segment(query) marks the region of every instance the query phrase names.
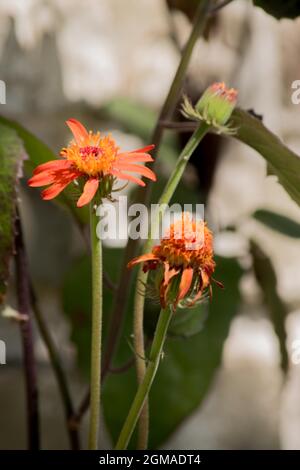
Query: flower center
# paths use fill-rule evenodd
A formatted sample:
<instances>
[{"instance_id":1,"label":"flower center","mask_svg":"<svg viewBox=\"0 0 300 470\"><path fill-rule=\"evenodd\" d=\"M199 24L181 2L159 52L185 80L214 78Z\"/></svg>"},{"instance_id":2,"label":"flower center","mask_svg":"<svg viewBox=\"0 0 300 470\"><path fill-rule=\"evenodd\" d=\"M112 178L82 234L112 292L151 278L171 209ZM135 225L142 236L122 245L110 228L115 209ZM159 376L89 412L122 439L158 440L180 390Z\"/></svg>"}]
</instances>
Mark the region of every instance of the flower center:
<instances>
[{"instance_id":1,"label":"flower center","mask_svg":"<svg viewBox=\"0 0 300 470\"><path fill-rule=\"evenodd\" d=\"M61 154L64 157L73 162L74 166L81 172L89 176L102 176L110 173L118 151L118 148L114 140L109 136L100 137L100 133L95 134L90 133L86 139L79 145L73 141L70 144L67 148L62 149Z\"/></svg>"},{"instance_id":2,"label":"flower center","mask_svg":"<svg viewBox=\"0 0 300 470\"><path fill-rule=\"evenodd\" d=\"M86 147L82 147L79 151L81 156L83 160L90 157L94 157L95 159L99 158L99 154L100 156L104 153L103 152L101 148L96 146L87 146Z\"/></svg>"},{"instance_id":3,"label":"flower center","mask_svg":"<svg viewBox=\"0 0 300 470\"><path fill-rule=\"evenodd\" d=\"M196 222L186 217L183 221L178 221L171 225L169 230L165 237L162 239L159 246L154 247L153 252L155 255L168 262L170 267L181 268L191 267L196 270L199 270L205 266L214 266L213 255L212 234L203 221Z\"/></svg>"}]
</instances>

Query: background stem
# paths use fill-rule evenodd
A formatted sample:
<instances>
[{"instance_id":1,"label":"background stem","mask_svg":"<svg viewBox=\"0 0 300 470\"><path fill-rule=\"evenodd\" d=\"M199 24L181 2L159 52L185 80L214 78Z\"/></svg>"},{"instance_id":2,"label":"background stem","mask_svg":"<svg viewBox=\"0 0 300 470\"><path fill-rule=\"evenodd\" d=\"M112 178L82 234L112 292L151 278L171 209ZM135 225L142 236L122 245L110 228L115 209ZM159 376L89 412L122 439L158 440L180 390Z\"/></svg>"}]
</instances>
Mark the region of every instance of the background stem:
<instances>
[{"instance_id":1,"label":"background stem","mask_svg":"<svg viewBox=\"0 0 300 470\"><path fill-rule=\"evenodd\" d=\"M23 360L25 377L26 393L27 415L28 449L33 450L39 450L40 445L39 421L37 375L36 369L32 328L32 321L30 309L30 291L27 261L23 237L21 222L17 213L16 226L16 234L15 243L16 255L15 260L16 266L17 288L18 310L21 315L24 315L24 320L20 321L20 325L23 353Z\"/></svg>"},{"instance_id":2,"label":"background stem","mask_svg":"<svg viewBox=\"0 0 300 470\"><path fill-rule=\"evenodd\" d=\"M144 403L149 393L158 368L169 324L172 317L173 311L169 306L165 309L161 310L158 321L150 353L149 360L144 378L139 387L119 437L116 447L117 450L126 449L136 425L138 419L142 411Z\"/></svg>"},{"instance_id":3,"label":"background stem","mask_svg":"<svg viewBox=\"0 0 300 470\"><path fill-rule=\"evenodd\" d=\"M49 330L38 305L32 284L30 282L31 297L33 312L42 338L48 353L61 396L64 408L67 430L69 437L70 445L72 450L80 450L80 441L77 426L72 424L72 419L74 412L74 408L68 384L66 376L62 366L61 361L52 338Z\"/></svg>"},{"instance_id":4,"label":"background stem","mask_svg":"<svg viewBox=\"0 0 300 470\"><path fill-rule=\"evenodd\" d=\"M100 417L100 402L101 380L101 351L102 329L102 250L101 241L97 236L96 230L98 219L92 202L90 205L90 222L92 257L92 329L91 352L91 399L89 441L89 450L97 450L98 446L99 425Z\"/></svg>"}]
</instances>

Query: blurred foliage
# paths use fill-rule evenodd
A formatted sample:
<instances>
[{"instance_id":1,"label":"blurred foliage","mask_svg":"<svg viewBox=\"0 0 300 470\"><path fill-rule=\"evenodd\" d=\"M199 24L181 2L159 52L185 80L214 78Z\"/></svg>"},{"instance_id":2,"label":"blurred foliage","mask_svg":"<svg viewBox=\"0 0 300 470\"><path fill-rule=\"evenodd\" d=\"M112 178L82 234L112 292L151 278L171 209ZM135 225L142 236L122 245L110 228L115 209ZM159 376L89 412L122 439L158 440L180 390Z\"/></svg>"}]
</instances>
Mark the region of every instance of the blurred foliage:
<instances>
[{"instance_id":1,"label":"blurred foliage","mask_svg":"<svg viewBox=\"0 0 300 470\"><path fill-rule=\"evenodd\" d=\"M5 295L9 271L9 260L13 252L14 247L15 225L17 194L17 182L22 174L22 167L26 154L21 140L18 136L15 130L0 124L0 303L2 303Z\"/></svg>"},{"instance_id":2,"label":"blurred foliage","mask_svg":"<svg viewBox=\"0 0 300 470\"><path fill-rule=\"evenodd\" d=\"M232 115L232 126L238 130L234 137L244 143L256 150L260 155L264 157L268 164L269 173L277 176L279 182L296 203L300 206L300 160L299 156L283 144L283 142L274 134L264 126L262 122L251 114L240 109L235 109Z\"/></svg>"},{"instance_id":3,"label":"blurred foliage","mask_svg":"<svg viewBox=\"0 0 300 470\"><path fill-rule=\"evenodd\" d=\"M188 0L190 1L182 0L166 0L168 7L172 10L174 9L179 10L186 14L191 21L194 17L197 7L199 4L199 0Z\"/></svg>"},{"instance_id":4,"label":"blurred foliage","mask_svg":"<svg viewBox=\"0 0 300 470\"><path fill-rule=\"evenodd\" d=\"M120 124L124 130L140 137L144 141L149 143L151 138L151 132L153 131L157 118L157 113L153 111L149 108L126 98L119 98L112 100L103 107L102 110L109 119ZM160 147L160 153L163 157L163 163L171 166L172 167L178 155L177 150L177 138L175 132L165 132L164 138Z\"/></svg>"},{"instance_id":5,"label":"blurred foliage","mask_svg":"<svg viewBox=\"0 0 300 470\"><path fill-rule=\"evenodd\" d=\"M269 14L273 16L278 19L285 18L289 18L294 19L300 15L300 0L253 0L253 5L259 7L263 9ZM176 9L181 11L187 15L190 20L194 19L195 12L201 0L166 0L167 5L171 10ZM223 0L215 0L215 6L222 5Z\"/></svg>"},{"instance_id":6,"label":"blurred foliage","mask_svg":"<svg viewBox=\"0 0 300 470\"><path fill-rule=\"evenodd\" d=\"M285 18L289 18L294 19L300 15L300 0L253 0L255 6L261 7L268 13L278 19Z\"/></svg>"},{"instance_id":7,"label":"blurred foliage","mask_svg":"<svg viewBox=\"0 0 300 470\"><path fill-rule=\"evenodd\" d=\"M168 332L169 337L174 337L188 338L197 334L205 327L205 322L208 316L209 311L209 307L207 299L200 304L196 307L192 308L188 308L182 309L178 308L177 315L174 316L170 325ZM154 335L154 329L153 332Z\"/></svg>"},{"instance_id":8,"label":"blurred foliage","mask_svg":"<svg viewBox=\"0 0 300 470\"><path fill-rule=\"evenodd\" d=\"M294 238L300 238L300 224L289 218L281 214L276 213L272 211L262 209L256 210L253 215L253 218L260 222L269 228L278 232L284 235Z\"/></svg>"},{"instance_id":9,"label":"blurred foliage","mask_svg":"<svg viewBox=\"0 0 300 470\"><path fill-rule=\"evenodd\" d=\"M253 261L253 267L256 279L262 290L264 297L264 302L267 308L276 334L279 342L281 357L281 367L285 373L288 369L289 361L286 343L287 336L285 326L285 320L288 313L287 309L277 291L277 280L274 268L270 259L258 245L253 241L251 241L250 248Z\"/></svg>"}]
</instances>

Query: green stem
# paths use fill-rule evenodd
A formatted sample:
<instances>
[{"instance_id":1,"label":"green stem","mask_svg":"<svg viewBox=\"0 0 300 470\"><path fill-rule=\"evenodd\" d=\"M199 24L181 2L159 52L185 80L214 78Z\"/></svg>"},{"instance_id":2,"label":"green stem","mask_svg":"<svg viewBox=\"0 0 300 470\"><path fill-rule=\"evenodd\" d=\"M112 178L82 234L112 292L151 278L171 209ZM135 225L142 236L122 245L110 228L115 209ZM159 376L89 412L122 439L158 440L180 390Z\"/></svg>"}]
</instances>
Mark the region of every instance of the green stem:
<instances>
[{"instance_id":1,"label":"green stem","mask_svg":"<svg viewBox=\"0 0 300 470\"><path fill-rule=\"evenodd\" d=\"M92 329L91 352L91 395L89 441L89 450L97 450L98 446L98 441L100 414L100 400L101 378L101 350L102 328L102 250L101 241L97 236L96 230L98 221L95 210L91 202L90 209L90 221L92 260Z\"/></svg>"},{"instance_id":2,"label":"green stem","mask_svg":"<svg viewBox=\"0 0 300 470\"><path fill-rule=\"evenodd\" d=\"M151 349L150 353L149 360L143 380L140 384L121 432L115 448L117 450L123 450L127 448L129 442L150 390L158 368L169 324L172 317L173 311L169 306L165 309L161 310L158 321Z\"/></svg>"},{"instance_id":3,"label":"green stem","mask_svg":"<svg viewBox=\"0 0 300 470\"><path fill-rule=\"evenodd\" d=\"M193 134L182 151L178 159L175 167L161 196L158 204L161 206L161 210L157 212L157 218L153 222L150 231L148 239L144 245L143 249L143 253L147 253L151 250L153 241L152 236L155 232L158 226L160 218L163 214L165 207L170 201L178 185L190 158L202 139L211 127L203 121ZM143 267L141 266L138 273L137 282L137 286L134 305L134 344L136 356L136 365L138 384L142 383L146 371L145 362L142 358L146 357L145 356L143 318L146 284L148 274L143 272ZM140 418L139 426L138 447L139 449L147 447L149 423L148 403L146 399L145 405Z\"/></svg>"}]
</instances>

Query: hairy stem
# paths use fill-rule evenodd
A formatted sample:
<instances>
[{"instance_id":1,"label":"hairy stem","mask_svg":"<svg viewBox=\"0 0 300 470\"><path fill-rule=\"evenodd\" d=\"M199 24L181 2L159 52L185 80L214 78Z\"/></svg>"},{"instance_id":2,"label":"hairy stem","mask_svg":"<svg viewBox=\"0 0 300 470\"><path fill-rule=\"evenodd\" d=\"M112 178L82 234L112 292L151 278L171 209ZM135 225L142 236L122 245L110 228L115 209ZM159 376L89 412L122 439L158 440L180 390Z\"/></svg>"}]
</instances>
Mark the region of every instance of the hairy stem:
<instances>
[{"instance_id":1,"label":"hairy stem","mask_svg":"<svg viewBox=\"0 0 300 470\"><path fill-rule=\"evenodd\" d=\"M90 400L91 404L90 415L89 442L89 450L97 450L98 446L99 425L100 417L100 401L101 379L101 351L102 329L102 250L101 241L97 236L96 229L98 220L92 202L90 208L90 222L92 257L92 328L91 351L91 393Z\"/></svg>"},{"instance_id":2,"label":"hairy stem","mask_svg":"<svg viewBox=\"0 0 300 470\"><path fill-rule=\"evenodd\" d=\"M26 394L27 416L28 448L31 450L39 450L40 446L39 412L38 407L38 394L36 366L34 354L34 349L31 312L31 301L28 270L27 263L27 258L24 243L21 222L18 214L17 216L16 225L16 236L15 241L16 255L15 259L16 265L18 309L20 314L24 316L24 320L20 321L20 325L22 341L24 370L25 376Z\"/></svg>"},{"instance_id":3,"label":"hairy stem","mask_svg":"<svg viewBox=\"0 0 300 470\"><path fill-rule=\"evenodd\" d=\"M145 401L149 393L159 365L166 336L169 324L172 317L173 311L169 306L165 309L161 310L156 329L145 374L143 380L140 384L123 427L116 445L116 450L123 450L127 448L131 437L139 417L143 409Z\"/></svg>"}]
</instances>

